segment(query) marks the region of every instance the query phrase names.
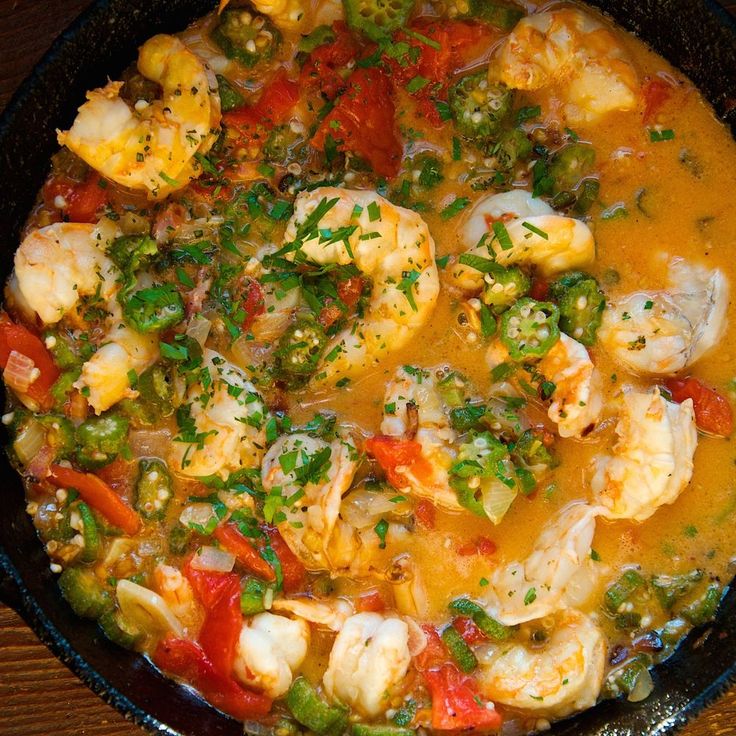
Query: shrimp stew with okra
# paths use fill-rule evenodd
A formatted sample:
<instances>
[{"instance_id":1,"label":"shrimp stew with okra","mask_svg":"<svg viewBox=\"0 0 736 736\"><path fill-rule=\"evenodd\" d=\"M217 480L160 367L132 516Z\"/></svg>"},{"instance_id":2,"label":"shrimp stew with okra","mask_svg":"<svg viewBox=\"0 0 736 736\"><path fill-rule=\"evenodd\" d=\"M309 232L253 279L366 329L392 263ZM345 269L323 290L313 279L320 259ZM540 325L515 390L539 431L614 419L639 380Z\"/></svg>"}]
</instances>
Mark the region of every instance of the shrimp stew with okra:
<instances>
[{"instance_id":1,"label":"shrimp stew with okra","mask_svg":"<svg viewBox=\"0 0 736 736\"><path fill-rule=\"evenodd\" d=\"M712 621L733 571L736 482L731 434L736 342L728 291L734 279L736 146L692 84L637 40L582 4L456 0L257 0L224 2L183 32L150 38L121 78L89 93L61 143L18 248L0 323L0 356L8 397L9 452L26 483L28 506L68 604L121 646L136 649L227 715L286 734L410 736L414 730L529 733L609 698L645 699L653 688L650 668L670 655L688 631Z\"/></svg>"}]
</instances>

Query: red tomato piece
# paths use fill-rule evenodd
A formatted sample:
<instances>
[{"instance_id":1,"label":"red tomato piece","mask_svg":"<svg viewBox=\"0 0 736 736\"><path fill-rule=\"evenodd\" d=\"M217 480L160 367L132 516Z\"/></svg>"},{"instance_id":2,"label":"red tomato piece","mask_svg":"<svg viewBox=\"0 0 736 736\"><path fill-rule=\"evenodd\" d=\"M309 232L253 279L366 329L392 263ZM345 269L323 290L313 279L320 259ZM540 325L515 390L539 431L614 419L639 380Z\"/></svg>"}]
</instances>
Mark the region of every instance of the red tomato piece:
<instances>
[{"instance_id":1,"label":"red tomato piece","mask_svg":"<svg viewBox=\"0 0 736 736\"><path fill-rule=\"evenodd\" d=\"M250 106L245 106L224 114L223 119L226 125L237 127L246 130L257 126L270 127L277 125L284 121L299 99L299 84L289 79L285 70L281 69L269 84L264 89L258 101Z\"/></svg>"},{"instance_id":2,"label":"red tomato piece","mask_svg":"<svg viewBox=\"0 0 736 736\"><path fill-rule=\"evenodd\" d=\"M268 715L271 709L272 700L264 694L251 691L242 687L231 678L225 676L217 671L200 646L190 640L174 638L170 636L159 643L153 655L153 661L161 669L190 683L201 692L207 701L217 708L240 720Z\"/></svg>"},{"instance_id":3,"label":"red tomato piece","mask_svg":"<svg viewBox=\"0 0 736 736\"><path fill-rule=\"evenodd\" d=\"M333 109L326 115L311 141L311 145L318 150L323 151L328 134L335 140L338 150L351 152L368 163L377 174L391 179L398 174L404 149L395 131L395 106L388 77L378 68L358 68L349 78L346 90L337 100Z\"/></svg>"},{"instance_id":4,"label":"red tomato piece","mask_svg":"<svg viewBox=\"0 0 736 736\"><path fill-rule=\"evenodd\" d=\"M139 515L106 483L100 478L94 474L80 472L64 466L56 465L51 465L49 479L57 487L76 489L83 500L100 513L112 525L121 529L127 534L133 536L140 530L141 522Z\"/></svg>"},{"instance_id":5,"label":"red tomato piece","mask_svg":"<svg viewBox=\"0 0 736 736\"><path fill-rule=\"evenodd\" d=\"M424 500L420 500L416 505L414 509L415 516L420 525L428 529L434 529L436 521L436 508L428 501Z\"/></svg>"},{"instance_id":6,"label":"red tomato piece","mask_svg":"<svg viewBox=\"0 0 736 736\"><path fill-rule=\"evenodd\" d=\"M13 350L32 360L40 375L28 388L27 395L32 399L37 402L43 411L52 408L54 401L50 393L51 388L60 375L60 371L56 366L50 353L40 338L22 325L13 323L4 312L0 317L0 366L4 369Z\"/></svg>"},{"instance_id":7,"label":"red tomato piece","mask_svg":"<svg viewBox=\"0 0 736 736\"><path fill-rule=\"evenodd\" d=\"M412 473L419 478L431 476L432 469L429 463L422 455L422 449L420 444L413 440L406 440L389 436L377 435L367 440L365 444L366 451L376 459L383 469L389 482L398 489L405 488L409 484L402 473L398 471L399 467L411 468Z\"/></svg>"},{"instance_id":8,"label":"red tomato piece","mask_svg":"<svg viewBox=\"0 0 736 736\"><path fill-rule=\"evenodd\" d=\"M256 317L265 312L265 302L263 289L261 285L257 280L245 276L242 282L242 288L243 292L240 298L240 305L245 315L241 325L243 330L248 330L252 325Z\"/></svg>"},{"instance_id":9,"label":"red tomato piece","mask_svg":"<svg viewBox=\"0 0 736 736\"><path fill-rule=\"evenodd\" d=\"M453 624L454 628L458 631L468 645L472 645L486 641L487 641L487 637L483 633L471 619L467 617L458 617L454 619Z\"/></svg>"},{"instance_id":10,"label":"red tomato piece","mask_svg":"<svg viewBox=\"0 0 736 736\"><path fill-rule=\"evenodd\" d=\"M477 545L474 541L470 541L465 543L458 547L456 551L459 556L470 556L474 555L478 553L478 549Z\"/></svg>"},{"instance_id":11,"label":"red tomato piece","mask_svg":"<svg viewBox=\"0 0 736 736\"><path fill-rule=\"evenodd\" d=\"M55 207L54 201L57 196L62 196L66 203L64 210L69 221L76 223L92 223L98 220L97 214L109 200L107 189L99 184L102 180L99 174L92 170L83 182L76 182L64 177L55 177L48 181L44 188L43 195L47 208Z\"/></svg>"},{"instance_id":12,"label":"red tomato piece","mask_svg":"<svg viewBox=\"0 0 736 736\"><path fill-rule=\"evenodd\" d=\"M334 302L323 307L320 311L318 318L318 320L322 326L326 329L333 325L338 320L339 320L343 313L339 306Z\"/></svg>"},{"instance_id":13,"label":"red tomato piece","mask_svg":"<svg viewBox=\"0 0 736 736\"><path fill-rule=\"evenodd\" d=\"M243 568L264 580L271 582L275 580L274 570L260 554L256 547L238 529L235 524L222 524L215 529L214 535L224 549L232 553Z\"/></svg>"},{"instance_id":14,"label":"red tomato piece","mask_svg":"<svg viewBox=\"0 0 736 736\"><path fill-rule=\"evenodd\" d=\"M421 652L414 657L414 665L420 671L424 671L438 666L448 661L450 657L449 653L445 645L442 641L436 629L428 623L421 627L427 640L427 645Z\"/></svg>"},{"instance_id":15,"label":"red tomato piece","mask_svg":"<svg viewBox=\"0 0 736 736\"><path fill-rule=\"evenodd\" d=\"M383 612L386 608L386 602L379 590L370 590L359 595L356 601L356 610L360 612Z\"/></svg>"},{"instance_id":16,"label":"red tomato piece","mask_svg":"<svg viewBox=\"0 0 736 736\"><path fill-rule=\"evenodd\" d=\"M453 663L446 663L438 668L432 669L423 674L432 698L432 727L437 730L451 730L498 729L502 723L502 717L497 711L480 700L475 681L470 677L463 674Z\"/></svg>"},{"instance_id":17,"label":"red tomato piece","mask_svg":"<svg viewBox=\"0 0 736 736\"><path fill-rule=\"evenodd\" d=\"M497 546L496 543L489 539L485 537L479 537L477 541L477 547L478 551L481 555L488 556L494 555L497 550Z\"/></svg>"},{"instance_id":18,"label":"red tomato piece","mask_svg":"<svg viewBox=\"0 0 736 736\"><path fill-rule=\"evenodd\" d=\"M300 80L304 86L318 89L330 101L346 88L346 79L350 72L348 64L356 58L359 50L353 36L348 30L344 23L336 22L333 26L333 31L337 34L334 42L321 45L311 52L302 69Z\"/></svg>"},{"instance_id":19,"label":"red tomato piece","mask_svg":"<svg viewBox=\"0 0 736 736\"><path fill-rule=\"evenodd\" d=\"M191 557L182 568L182 572L191 584L196 596L207 611L215 606L217 602L226 592L230 583L229 578L233 573L228 573L212 571L200 570L191 566Z\"/></svg>"},{"instance_id":20,"label":"red tomato piece","mask_svg":"<svg viewBox=\"0 0 736 736\"><path fill-rule=\"evenodd\" d=\"M299 591L303 586L306 575L306 569L300 560L292 551L281 536L277 529L273 527L265 526L264 529L270 540L271 547L278 558L280 563L283 577L283 589L285 593L293 593Z\"/></svg>"},{"instance_id":21,"label":"red tomato piece","mask_svg":"<svg viewBox=\"0 0 736 736\"><path fill-rule=\"evenodd\" d=\"M199 643L216 670L224 675L231 676L237 643L242 629L243 617L240 605L241 590L239 575L230 573L222 586L221 593L216 602L207 610L204 621L198 637Z\"/></svg>"},{"instance_id":22,"label":"red tomato piece","mask_svg":"<svg viewBox=\"0 0 736 736\"><path fill-rule=\"evenodd\" d=\"M719 436L729 436L733 430L733 413L731 405L726 398L716 391L708 387L698 379L693 377L682 378L673 378L666 381L665 385L671 394L674 401L680 404L688 398L692 398L697 427L707 433Z\"/></svg>"},{"instance_id":23,"label":"red tomato piece","mask_svg":"<svg viewBox=\"0 0 736 736\"><path fill-rule=\"evenodd\" d=\"M529 296L538 301L546 301L549 295L549 282L539 277L532 278L532 281Z\"/></svg>"},{"instance_id":24,"label":"red tomato piece","mask_svg":"<svg viewBox=\"0 0 736 736\"><path fill-rule=\"evenodd\" d=\"M365 284L365 280L359 276L355 276L342 280L338 282L336 287L339 298L348 308L354 307L358 302L362 294Z\"/></svg>"},{"instance_id":25,"label":"red tomato piece","mask_svg":"<svg viewBox=\"0 0 736 736\"><path fill-rule=\"evenodd\" d=\"M671 96L674 90L672 85L660 77L656 77L645 82L642 88L642 93L644 100L643 122L645 125L651 122Z\"/></svg>"}]
</instances>

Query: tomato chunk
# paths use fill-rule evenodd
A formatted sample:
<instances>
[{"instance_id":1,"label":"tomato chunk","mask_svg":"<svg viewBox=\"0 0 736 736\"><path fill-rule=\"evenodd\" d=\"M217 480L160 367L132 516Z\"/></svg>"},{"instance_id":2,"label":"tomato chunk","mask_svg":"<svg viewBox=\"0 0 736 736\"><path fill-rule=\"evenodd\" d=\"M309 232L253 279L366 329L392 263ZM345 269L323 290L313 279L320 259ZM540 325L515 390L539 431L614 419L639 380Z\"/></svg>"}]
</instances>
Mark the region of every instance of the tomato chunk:
<instances>
[{"instance_id":1,"label":"tomato chunk","mask_svg":"<svg viewBox=\"0 0 736 736\"><path fill-rule=\"evenodd\" d=\"M379 590L371 590L360 594L356 601L356 610L360 612L383 612L386 608L386 602Z\"/></svg>"},{"instance_id":2,"label":"tomato chunk","mask_svg":"<svg viewBox=\"0 0 736 736\"><path fill-rule=\"evenodd\" d=\"M201 647L192 641L170 636L160 642L153 655L153 661L162 670L179 677L190 683L201 692L207 701L217 708L240 720L268 715L271 709L272 700L264 694L251 691L242 687L232 679L218 672Z\"/></svg>"},{"instance_id":3,"label":"tomato chunk","mask_svg":"<svg viewBox=\"0 0 736 736\"><path fill-rule=\"evenodd\" d=\"M426 647L414 657L414 665L419 671L423 671L437 667L450 659L450 655L445 645L442 641L435 627L425 623L421 627L425 635L427 643Z\"/></svg>"},{"instance_id":4,"label":"tomato chunk","mask_svg":"<svg viewBox=\"0 0 736 736\"><path fill-rule=\"evenodd\" d=\"M346 91L337 100L333 109L326 115L311 141L311 146L323 152L328 135L334 140L338 150L350 152L367 162L376 174L390 178L396 177L400 167L403 149L395 130L395 109L390 82L385 74L376 67L358 69L349 77Z\"/></svg>"},{"instance_id":5,"label":"tomato chunk","mask_svg":"<svg viewBox=\"0 0 736 736\"><path fill-rule=\"evenodd\" d=\"M446 663L439 667L431 669L423 674L432 698L432 728L439 730L451 730L498 729L502 723L502 717L494 708L481 701L475 682L472 678L464 674L452 663Z\"/></svg>"},{"instance_id":6,"label":"tomato chunk","mask_svg":"<svg viewBox=\"0 0 736 736\"><path fill-rule=\"evenodd\" d=\"M415 516L420 525L428 529L434 529L436 521L436 509L428 500L420 500L416 505L414 509Z\"/></svg>"},{"instance_id":7,"label":"tomato chunk","mask_svg":"<svg viewBox=\"0 0 736 736\"><path fill-rule=\"evenodd\" d=\"M0 317L0 367L5 368L8 362L11 352L15 351L32 360L39 373L38 378L29 385L27 393L28 397L37 402L43 411L52 408L54 402L50 392L51 388L60 375L60 371L56 366L50 353L40 338L22 325L13 323L7 315L3 313Z\"/></svg>"},{"instance_id":8,"label":"tomato chunk","mask_svg":"<svg viewBox=\"0 0 736 736\"><path fill-rule=\"evenodd\" d=\"M265 526L264 529L269 538L271 547L276 555L280 563L283 577L283 589L285 593L293 593L299 591L303 586L306 575L306 569L300 560L292 551L286 543L276 528Z\"/></svg>"},{"instance_id":9,"label":"tomato chunk","mask_svg":"<svg viewBox=\"0 0 736 736\"><path fill-rule=\"evenodd\" d=\"M264 89L259 99L255 104L239 108L223 115L223 121L228 125L246 130L254 128L259 125L266 128L274 126L283 122L296 104L299 98L299 85L288 78L286 71L282 69Z\"/></svg>"},{"instance_id":10,"label":"tomato chunk","mask_svg":"<svg viewBox=\"0 0 736 736\"><path fill-rule=\"evenodd\" d=\"M422 446L414 440L406 440L389 436L377 435L367 440L365 444L366 451L376 459L383 469L389 482L398 489L404 488L409 484L406 478L398 468L404 467L411 470L412 474L420 478L431 476L432 470L431 465L422 455Z\"/></svg>"},{"instance_id":11,"label":"tomato chunk","mask_svg":"<svg viewBox=\"0 0 736 736\"><path fill-rule=\"evenodd\" d=\"M300 80L307 87L316 88L330 101L346 88L346 79L349 74L349 63L355 60L359 50L353 36L344 23L336 22L333 27L336 37L333 42L319 46L311 52L302 69Z\"/></svg>"},{"instance_id":12,"label":"tomato chunk","mask_svg":"<svg viewBox=\"0 0 736 736\"><path fill-rule=\"evenodd\" d=\"M257 280L245 276L242 281L242 295L240 298L240 306L245 315L241 324L243 330L248 330L252 325L254 321L257 317L265 312L265 302L263 289L261 285Z\"/></svg>"},{"instance_id":13,"label":"tomato chunk","mask_svg":"<svg viewBox=\"0 0 736 736\"><path fill-rule=\"evenodd\" d=\"M692 399L697 427L704 432L719 436L729 436L733 430L733 413L731 405L726 398L715 390L708 387L698 379L693 377L673 378L666 381L665 385L675 402L681 403L687 399Z\"/></svg>"},{"instance_id":14,"label":"tomato chunk","mask_svg":"<svg viewBox=\"0 0 736 736\"><path fill-rule=\"evenodd\" d=\"M243 568L267 581L271 582L275 580L275 575L273 569L261 555L255 546L240 532L235 524L222 524L215 529L214 536L219 541L223 548L232 553Z\"/></svg>"},{"instance_id":15,"label":"tomato chunk","mask_svg":"<svg viewBox=\"0 0 736 736\"><path fill-rule=\"evenodd\" d=\"M109 200L108 190L99 183L103 181L99 174L92 170L83 182L77 182L62 176L54 177L48 181L44 187L43 194L45 203L48 208L55 207L55 198L60 195L65 201L64 211L69 221L76 223L93 223L97 221L99 212Z\"/></svg>"},{"instance_id":16,"label":"tomato chunk","mask_svg":"<svg viewBox=\"0 0 736 736\"><path fill-rule=\"evenodd\" d=\"M643 123L646 125L651 122L671 96L674 90L672 85L660 77L656 77L645 82L642 88L642 93L644 101Z\"/></svg>"},{"instance_id":17,"label":"tomato chunk","mask_svg":"<svg viewBox=\"0 0 736 736\"><path fill-rule=\"evenodd\" d=\"M458 617L453 620L453 626L461 635L467 644L471 645L486 641L487 641L487 638L474 622L469 617Z\"/></svg>"}]
</instances>

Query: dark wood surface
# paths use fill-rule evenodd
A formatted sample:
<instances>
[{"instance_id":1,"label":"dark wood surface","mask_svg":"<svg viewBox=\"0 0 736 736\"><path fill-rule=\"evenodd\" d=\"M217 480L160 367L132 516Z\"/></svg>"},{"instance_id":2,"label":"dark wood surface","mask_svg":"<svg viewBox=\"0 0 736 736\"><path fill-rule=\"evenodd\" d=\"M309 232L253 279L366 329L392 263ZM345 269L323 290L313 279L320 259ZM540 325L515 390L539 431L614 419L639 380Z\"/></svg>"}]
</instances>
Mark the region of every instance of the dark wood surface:
<instances>
[{"instance_id":1,"label":"dark wood surface","mask_svg":"<svg viewBox=\"0 0 736 736\"><path fill-rule=\"evenodd\" d=\"M0 604L0 736L137 736L142 732L94 695L41 644L33 633L12 610ZM90 4L90 0L0 0L0 110L5 106L18 85L49 46L57 34ZM684 729L683 736L736 736L736 687ZM723 4L736 13L736 0L723 0Z\"/></svg>"}]
</instances>

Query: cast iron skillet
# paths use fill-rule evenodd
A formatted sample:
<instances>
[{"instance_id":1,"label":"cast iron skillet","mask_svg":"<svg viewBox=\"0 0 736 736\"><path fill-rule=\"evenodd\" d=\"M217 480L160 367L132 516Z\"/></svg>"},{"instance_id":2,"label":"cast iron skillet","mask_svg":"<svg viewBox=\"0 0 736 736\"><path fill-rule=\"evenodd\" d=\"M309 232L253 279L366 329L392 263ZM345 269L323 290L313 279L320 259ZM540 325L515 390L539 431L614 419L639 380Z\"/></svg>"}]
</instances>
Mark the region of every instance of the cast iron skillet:
<instances>
[{"instance_id":1,"label":"cast iron skillet","mask_svg":"<svg viewBox=\"0 0 736 736\"><path fill-rule=\"evenodd\" d=\"M190 21L214 8L214 0L100 0L62 35L17 94L0 121L0 179L6 183L0 214L0 283L8 277L21 226L47 173L49 158L56 148L54 129L68 127L86 90L101 86L134 59L136 47L156 33L181 31ZM212 709L192 693L160 675L145 659L109 643L95 624L75 617L60 595L44 551L25 510L23 487L4 454L0 451L0 597L19 612L46 645L96 693L136 723L152 731L173 736L235 736L242 733L242 725ZM656 690L648 700L638 705L608 700L575 718L556 724L550 733L559 736L609 736L672 733L736 680L736 593L732 589L723 602L718 619L709 629L694 631L673 657L655 671ZM736 134L736 23L712 0L591 0L690 76Z\"/></svg>"}]
</instances>

